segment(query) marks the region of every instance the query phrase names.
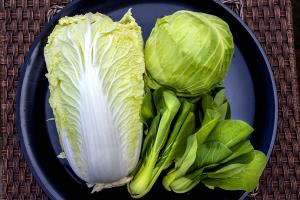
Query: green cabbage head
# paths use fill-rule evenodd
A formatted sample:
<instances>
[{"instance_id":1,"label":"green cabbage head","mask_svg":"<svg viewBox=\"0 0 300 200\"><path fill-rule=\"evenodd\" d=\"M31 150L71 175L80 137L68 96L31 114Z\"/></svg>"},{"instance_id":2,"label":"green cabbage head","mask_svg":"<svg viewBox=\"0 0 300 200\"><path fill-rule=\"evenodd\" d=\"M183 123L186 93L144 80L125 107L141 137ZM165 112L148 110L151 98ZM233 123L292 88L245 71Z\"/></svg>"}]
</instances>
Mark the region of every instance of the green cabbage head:
<instances>
[{"instance_id":1,"label":"green cabbage head","mask_svg":"<svg viewBox=\"0 0 300 200\"><path fill-rule=\"evenodd\" d=\"M82 179L91 185L99 183L110 184L106 187L118 185L118 181L124 182L124 178L133 170L139 158L143 127L139 116L144 93L144 83L143 76L145 69L143 47L143 41L140 28L128 11L120 21L114 22L109 17L98 13L81 15L61 18L48 39L44 54L48 72L46 76L49 82L50 96L49 101L53 111L61 145L66 158L74 172Z\"/></svg>"},{"instance_id":2,"label":"green cabbage head","mask_svg":"<svg viewBox=\"0 0 300 200\"><path fill-rule=\"evenodd\" d=\"M211 15L202 13L183 10L157 20L156 24L151 33L146 43L145 50L145 57L147 76L147 82L149 86L155 89L161 86L165 86L174 90L180 96L197 96L205 93L222 83L229 68L234 49L233 37L227 23L218 17Z\"/></svg>"}]
</instances>

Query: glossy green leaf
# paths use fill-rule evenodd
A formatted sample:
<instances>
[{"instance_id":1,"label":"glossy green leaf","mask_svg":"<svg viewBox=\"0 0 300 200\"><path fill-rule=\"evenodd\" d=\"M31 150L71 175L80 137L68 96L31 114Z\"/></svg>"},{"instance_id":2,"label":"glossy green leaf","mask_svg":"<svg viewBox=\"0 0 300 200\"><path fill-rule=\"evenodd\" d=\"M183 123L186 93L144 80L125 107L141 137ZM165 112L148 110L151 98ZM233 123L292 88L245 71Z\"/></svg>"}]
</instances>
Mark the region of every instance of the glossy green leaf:
<instances>
[{"instance_id":1,"label":"glossy green leaf","mask_svg":"<svg viewBox=\"0 0 300 200\"><path fill-rule=\"evenodd\" d=\"M190 112L194 105L185 100L184 99L179 110L171 133L163 152L162 157L159 162L165 162L165 160L168 156L169 160L167 165L167 167L174 158L178 147L179 148L185 148L187 137L194 132L195 126L195 119L194 115ZM170 155L170 152L172 152L172 155Z\"/></svg>"},{"instance_id":2,"label":"glossy green leaf","mask_svg":"<svg viewBox=\"0 0 300 200\"><path fill-rule=\"evenodd\" d=\"M172 122L174 118L180 107L181 103L172 91L161 88L156 90L153 95L154 101L157 111L161 116L156 135L154 141L151 146L147 145L149 150L150 151L146 150L147 154L140 167L133 179L128 186L128 190L133 197L138 198L143 196L150 190L154 183L160 173L161 169L156 167L157 162L159 158L160 153L165 144L169 134Z\"/></svg>"},{"instance_id":3,"label":"glossy green leaf","mask_svg":"<svg viewBox=\"0 0 300 200\"><path fill-rule=\"evenodd\" d=\"M154 100L156 107L157 111L162 115L161 119L157 133L156 139L153 148L153 153L157 155L164 145L168 137L172 122L175 117L175 116L179 109L181 104L179 100L172 91L168 90L163 89L165 88L160 88L154 92Z\"/></svg>"},{"instance_id":4,"label":"glossy green leaf","mask_svg":"<svg viewBox=\"0 0 300 200\"><path fill-rule=\"evenodd\" d=\"M206 174L205 176L202 172L203 171L202 169L198 169L198 170L193 171L190 173L183 176L177 178L170 184L170 188L173 192L180 193L184 193L189 191L194 188L197 184L199 184L202 179L206 178Z\"/></svg>"},{"instance_id":5,"label":"glossy green leaf","mask_svg":"<svg viewBox=\"0 0 300 200\"><path fill-rule=\"evenodd\" d=\"M179 132L175 142L174 142L172 146L172 150L169 156L172 160L176 157L177 158L182 156L185 150L185 148L187 144L187 139L195 130L195 117L193 112L190 112L187 117Z\"/></svg>"},{"instance_id":6,"label":"glossy green leaf","mask_svg":"<svg viewBox=\"0 0 300 200\"><path fill-rule=\"evenodd\" d=\"M170 185L175 179L184 175L189 169L193 164L195 162L197 150L197 139L195 135L188 136L186 148L184 153L181 158L176 161L175 166L175 168L169 171L169 173L164 177L162 182L164 187L168 190L170 191L171 190Z\"/></svg>"},{"instance_id":7,"label":"glossy green leaf","mask_svg":"<svg viewBox=\"0 0 300 200\"><path fill-rule=\"evenodd\" d=\"M207 94L205 95L203 95L201 102L202 108L204 112L209 109L213 110L217 107L214 101L213 97Z\"/></svg>"},{"instance_id":8,"label":"glossy green leaf","mask_svg":"<svg viewBox=\"0 0 300 200\"><path fill-rule=\"evenodd\" d=\"M147 157L146 156L146 152L148 155L150 151L153 144L155 140L159 124L161 117L159 113L153 120L149 129L148 133L144 139L142 147L141 158Z\"/></svg>"},{"instance_id":9,"label":"glossy green leaf","mask_svg":"<svg viewBox=\"0 0 300 200\"><path fill-rule=\"evenodd\" d=\"M246 169L243 169L247 166L246 164L236 163L234 164L232 164L226 165L219 169L215 171L205 173L208 177L209 178L226 178L231 177L239 173L244 170Z\"/></svg>"},{"instance_id":10,"label":"glossy green leaf","mask_svg":"<svg viewBox=\"0 0 300 200\"><path fill-rule=\"evenodd\" d=\"M218 105L218 107L221 106L226 100L225 95L225 91L226 90L222 89L218 91L214 97L214 101L217 107Z\"/></svg>"},{"instance_id":11,"label":"glossy green leaf","mask_svg":"<svg viewBox=\"0 0 300 200\"><path fill-rule=\"evenodd\" d=\"M197 155L195 165L199 168L203 167L210 164L217 163L218 163L224 159L232 154L232 151L223 144L217 141L213 141L215 142L208 142L198 146L197 153Z\"/></svg>"},{"instance_id":12,"label":"glossy green leaf","mask_svg":"<svg viewBox=\"0 0 300 200\"><path fill-rule=\"evenodd\" d=\"M245 140L247 141L243 141L230 148L233 153L221 162L224 163L230 161L239 157L243 155L252 152L250 151L254 151L254 149L251 143L249 142L251 141ZM249 159L254 158L250 155L248 155L249 157Z\"/></svg>"},{"instance_id":13,"label":"glossy green leaf","mask_svg":"<svg viewBox=\"0 0 300 200\"><path fill-rule=\"evenodd\" d=\"M229 148L244 140L253 132L253 128L245 122L240 120L221 120L217 125L210 135L208 136L207 141L219 141L225 145Z\"/></svg>"},{"instance_id":14,"label":"glossy green leaf","mask_svg":"<svg viewBox=\"0 0 300 200\"><path fill-rule=\"evenodd\" d=\"M146 92L144 97L141 109L141 118L144 124L148 127L150 127L152 121L155 116L155 110L153 101L152 96L152 94L149 88L146 88Z\"/></svg>"},{"instance_id":15,"label":"glossy green leaf","mask_svg":"<svg viewBox=\"0 0 300 200\"><path fill-rule=\"evenodd\" d=\"M231 112L227 110L231 109L229 108L229 104L230 103L226 102L224 103L217 108L217 110L220 114L221 115L220 119L228 119L230 116L230 114L228 118L228 111L229 113Z\"/></svg>"},{"instance_id":16,"label":"glossy green leaf","mask_svg":"<svg viewBox=\"0 0 300 200\"><path fill-rule=\"evenodd\" d=\"M218 113L211 110L207 110L206 115L205 113L205 118L203 121L202 125L198 131L195 134L197 138L197 142L198 144L199 145L205 142L207 138L212 131L215 127L219 121L219 117L220 115Z\"/></svg>"},{"instance_id":17,"label":"glossy green leaf","mask_svg":"<svg viewBox=\"0 0 300 200\"><path fill-rule=\"evenodd\" d=\"M259 179L261 175L266 164L266 159L265 155L261 152L259 151L255 151L255 156L253 160L248 164L247 164L242 168L238 170L238 173L234 174L231 176L227 178L206 178L202 180L203 183L210 186L217 187L227 190L243 190L249 192L253 191L256 187L259 181Z\"/></svg>"}]
</instances>

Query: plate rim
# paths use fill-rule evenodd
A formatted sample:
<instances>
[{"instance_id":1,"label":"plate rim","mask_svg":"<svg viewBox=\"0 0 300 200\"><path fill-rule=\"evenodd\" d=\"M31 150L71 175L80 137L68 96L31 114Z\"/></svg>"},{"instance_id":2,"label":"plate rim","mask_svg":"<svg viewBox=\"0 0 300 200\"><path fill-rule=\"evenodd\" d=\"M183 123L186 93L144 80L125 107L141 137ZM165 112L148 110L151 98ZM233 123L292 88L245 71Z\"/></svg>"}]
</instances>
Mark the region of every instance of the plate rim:
<instances>
[{"instance_id":1,"label":"plate rim","mask_svg":"<svg viewBox=\"0 0 300 200\"><path fill-rule=\"evenodd\" d=\"M37 183L43 190L48 197L52 199L55 199L48 187L44 183L41 178L38 174L33 166L33 160L32 155L28 155L28 146L25 141L26 139L23 134L21 122L22 122L20 115L21 115L21 110L20 103L21 105L22 95L23 81L25 77L27 67L30 62L30 58L32 55L34 50L38 44L54 23L59 19L64 16L64 11L77 4L83 0L73 0L63 7L61 11L53 16L45 25L37 36L31 44L29 51L26 53L25 57L24 62L21 66L18 78L18 82L16 90L16 106L15 110L16 114L16 128L17 136L19 140L20 148L23 154L26 161L26 164L30 167L30 171L33 175ZM272 108L274 111L274 118L272 138L271 139L269 148L266 156L267 158L267 163L268 163L272 152L277 134L278 116L278 94L274 76L273 71L270 64L266 54L263 48L254 33L246 23L233 11L228 7L218 0L209 0L214 4L221 7L229 14L233 16L237 21L247 32L257 47L258 47L259 53L262 56L263 60L267 67L268 75L269 75L273 91L273 96L274 108ZM244 192L242 196L238 199L243 200L248 196L249 192ZM138 3L138 1L132 1ZM157 1L153 1L154 4ZM164 2L168 3L169 1Z\"/></svg>"}]
</instances>

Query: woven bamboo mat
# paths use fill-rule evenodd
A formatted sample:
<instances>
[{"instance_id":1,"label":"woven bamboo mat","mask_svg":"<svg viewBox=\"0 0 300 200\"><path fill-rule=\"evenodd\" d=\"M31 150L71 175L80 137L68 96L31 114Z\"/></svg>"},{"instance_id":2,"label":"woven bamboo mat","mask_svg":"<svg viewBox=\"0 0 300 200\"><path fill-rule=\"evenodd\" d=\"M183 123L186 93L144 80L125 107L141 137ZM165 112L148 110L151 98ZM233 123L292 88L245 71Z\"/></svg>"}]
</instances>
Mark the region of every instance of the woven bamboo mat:
<instances>
[{"instance_id":1,"label":"woven bamboo mat","mask_svg":"<svg viewBox=\"0 0 300 200\"><path fill-rule=\"evenodd\" d=\"M243 0L243 6L240 5L238 0L222 0L242 16L245 21L254 32L266 51L268 57L274 73L278 92L279 102L279 114L278 133L272 155L262 177L257 191L249 198L270 200L277 199L300 199L300 129L298 106L298 90L296 76L296 69L293 34L292 15L291 0ZM68 0L0 0L0 54L1 120L0 126L2 142L2 171L3 199L48 199L36 183L28 167L20 150L18 140L16 134L14 109L15 105L16 89L20 68L28 51L30 46L35 38L47 21L48 16L52 15L59 7L67 4Z\"/></svg>"}]
</instances>

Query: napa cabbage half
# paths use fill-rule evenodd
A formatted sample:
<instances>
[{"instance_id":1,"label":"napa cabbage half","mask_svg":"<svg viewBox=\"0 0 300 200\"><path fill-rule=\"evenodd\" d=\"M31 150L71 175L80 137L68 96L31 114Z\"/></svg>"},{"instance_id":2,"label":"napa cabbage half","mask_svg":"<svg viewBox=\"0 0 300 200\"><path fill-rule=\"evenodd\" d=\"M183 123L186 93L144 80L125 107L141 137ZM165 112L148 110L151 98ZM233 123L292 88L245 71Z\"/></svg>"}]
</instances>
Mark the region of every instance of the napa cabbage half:
<instances>
[{"instance_id":1,"label":"napa cabbage half","mask_svg":"<svg viewBox=\"0 0 300 200\"><path fill-rule=\"evenodd\" d=\"M141 29L135 21L129 10L120 21L115 22L107 16L99 13L91 13L69 17L62 17L49 37L44 52L48 72L46 76L49 82L50 96L49 102L53 111L61 145L69 164L78 177L90 184L103 183L108 184L117 182L124 179L134 169L139 158L143 127L139 116L144 94L144 87L143 74L145 70Z\"/></svg>"}]
</instances>

